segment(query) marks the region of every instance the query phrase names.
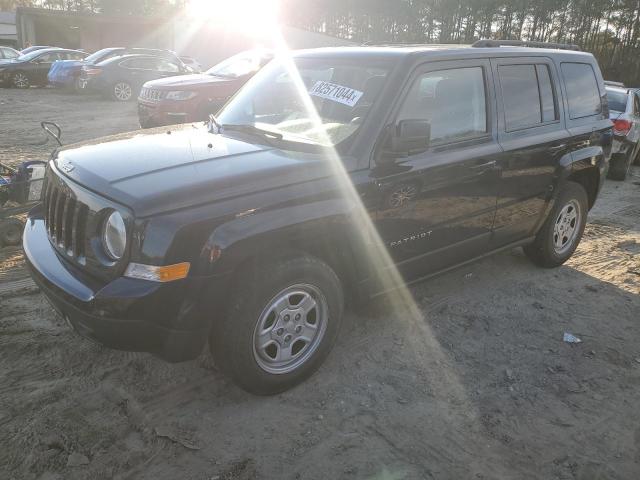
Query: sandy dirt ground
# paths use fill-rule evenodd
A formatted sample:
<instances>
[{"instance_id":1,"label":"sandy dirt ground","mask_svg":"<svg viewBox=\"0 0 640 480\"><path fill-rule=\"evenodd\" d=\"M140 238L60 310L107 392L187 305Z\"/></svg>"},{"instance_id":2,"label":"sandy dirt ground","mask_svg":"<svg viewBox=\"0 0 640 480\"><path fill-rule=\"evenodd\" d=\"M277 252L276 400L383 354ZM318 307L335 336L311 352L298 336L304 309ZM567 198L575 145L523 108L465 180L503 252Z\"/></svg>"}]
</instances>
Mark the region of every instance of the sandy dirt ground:
<instances>
[{"instance_id":1,"label":"sandy dirt ground","mask_svg":"<svg viewBox=\"0 0 640 480\"><path fill-rule=\"evenodd\" d=\"M584 238L575 256L563 267L549 271L534 267L517 248L409 288L417 308L392 309L380 301L365 313L348 312L337 345L323 367L303 385L281 395L265 398L245 394L217 373L204 353L198 361L172 365L145 354L110 351L80 338L56 317L42 296L29 282L15 282L26 276L19 247L1 249L0 280L6 288L0 292L0 474L3 479L395 479L529 479L632 480L640 476L640 170L635 168L633 177L624 182L608 182L590 218ZM41 119L60 121L67 142L136 128L135 106L34 89L28 91L0 90L0 162L46 157L51 145L31 145L42 138L38 124ZM562 342L563 332L571 332L584 341L574 345Z\"/></svg>"}]
</instances>

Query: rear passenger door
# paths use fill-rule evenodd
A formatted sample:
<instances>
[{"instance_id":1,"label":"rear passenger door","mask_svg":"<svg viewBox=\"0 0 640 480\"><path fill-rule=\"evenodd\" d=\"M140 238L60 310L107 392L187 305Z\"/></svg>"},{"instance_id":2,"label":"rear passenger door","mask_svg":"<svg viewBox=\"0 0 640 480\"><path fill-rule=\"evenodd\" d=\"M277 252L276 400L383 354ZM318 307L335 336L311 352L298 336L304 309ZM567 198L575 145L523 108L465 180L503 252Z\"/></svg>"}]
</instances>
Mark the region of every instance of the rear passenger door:
<instances>
[{"instance_id":1,"label":"rear passenger door","mask_svg":"<svg viewBox=\"0 0 640 480\"><path fill-rule=\"evenodd\" d=\"M131 58L121 63L121 67L123 67L128 78L126 79L131 83L133 90L133 95L137 97L142 86L146 82L157 78L157 58L153 57L138 57L134 58Z\"/></svg>"},{"instance_id":2,"label":"rear passenger door","mask_svg":"<svg viewBox=\"0 0 640 480\"><path fill-rule=\"evenodd\" d=\"M568 132L564 127L564 112L559 101L559 90L558 74L552 61L545 57L493 59L491 63L496 81L498 112L498 139L503 151L497 158L500 174L496 215L493 228L492 247L497 248L533 235L544 216L545 210L552 193L561 157L569 152Z\"/></svg>"}]
</instances>

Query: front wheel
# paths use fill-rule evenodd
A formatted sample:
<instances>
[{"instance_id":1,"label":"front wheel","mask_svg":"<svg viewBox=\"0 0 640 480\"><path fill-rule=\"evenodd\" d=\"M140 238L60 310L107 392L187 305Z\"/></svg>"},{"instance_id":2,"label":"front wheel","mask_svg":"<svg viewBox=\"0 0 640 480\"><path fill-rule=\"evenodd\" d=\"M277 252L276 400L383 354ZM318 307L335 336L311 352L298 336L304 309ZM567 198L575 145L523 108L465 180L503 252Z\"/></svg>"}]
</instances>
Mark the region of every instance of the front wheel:
<instances>
[{"instance_id":1,"label":"front wheel","mask_svg":"<svg viewBox=\"0 0 640 480\"><path fill-rule=\"evenodd\" d=\"M322 363L334 344L342 319L344 301L341 282L331 268L319 259L309 256L302 256L263 265L239 275L234 284L232 297L223 317L215 320L210 339L211 352L217 365L242 388L254 394L269 395L287 390L309 377Z\"/></svg>"},{"instance_id":2,"label":"front wheel","mask_svg":"<svg viewBox=\"0 0 640 480\"><path fill-rule=\"evenodd\" d=\"M536 264L548 268L559 266L569 259L577 247L583 235L588 211L588 199L585 189L578 183L568 181L556 201L555 205L533 243L524 247L525 254Z\"/></svg>"}]
</instances>

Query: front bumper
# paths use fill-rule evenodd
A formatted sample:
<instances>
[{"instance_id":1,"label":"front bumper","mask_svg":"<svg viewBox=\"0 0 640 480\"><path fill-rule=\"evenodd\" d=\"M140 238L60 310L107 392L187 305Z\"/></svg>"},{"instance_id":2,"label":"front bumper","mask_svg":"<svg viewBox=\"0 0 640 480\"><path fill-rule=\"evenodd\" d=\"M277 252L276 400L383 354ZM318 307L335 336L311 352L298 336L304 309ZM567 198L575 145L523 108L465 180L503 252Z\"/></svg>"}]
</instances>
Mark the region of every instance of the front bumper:
<instances>
[{"instance_id":1,"label":"front bumper","mask_svg":"<svg viewBox=\"0 0 640 480\"><path fill-rule=\"evenodd\" d=\"M48 239L43 220L32 214L26 224L23 240L26 261L33 278L58 313L82 336L114 349L129 351L150 352L168 361L176 362L196 358L207 341L210 321L202 310L201 291L216 279L192 278L166 284L120 277L105 285L97 284L58 256Z\"/></svg>"},{"instance_id":2,"label":"front bumper","mask_svg":"<svg viewBox=\"0 0 640 480\"><path fill-rule=\"evenodd\" d=\"M196 113L197 109L197 105L190 101L180 102L149 102L138 99L138 116L141 127L146 128L150 128L198 121Z\"/></svg>"}]
</instances>

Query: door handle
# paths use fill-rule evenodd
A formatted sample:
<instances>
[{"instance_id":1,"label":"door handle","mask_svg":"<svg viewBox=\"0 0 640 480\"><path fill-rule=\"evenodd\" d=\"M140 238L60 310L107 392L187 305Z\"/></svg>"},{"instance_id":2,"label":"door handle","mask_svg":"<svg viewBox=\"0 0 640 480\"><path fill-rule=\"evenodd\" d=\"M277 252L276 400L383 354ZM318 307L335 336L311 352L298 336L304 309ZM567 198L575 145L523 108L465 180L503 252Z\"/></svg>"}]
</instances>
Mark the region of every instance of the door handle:
<instances>
[{"instance_id":1,"label":"door handle","mask_svg":"<svg viewBox=\"0 0 640 480\"><path fill-rule=\"evenodd\" d=\"M567 146L566 144L562 144L553 147L549 147L548 151L555 152L565 149Z\"/></svg>"},{"instance_id":2,"label":"door handle","mask_svg":"<svg viewBox=\"0 0 640 480\"><path fill-rule=\"evenodd\" d=\"M493 168L496 166L496 162L497 161L493 160L479 165L476 165L469 167L471 170L488 169Z\"/></svg>"}]
</instances>

